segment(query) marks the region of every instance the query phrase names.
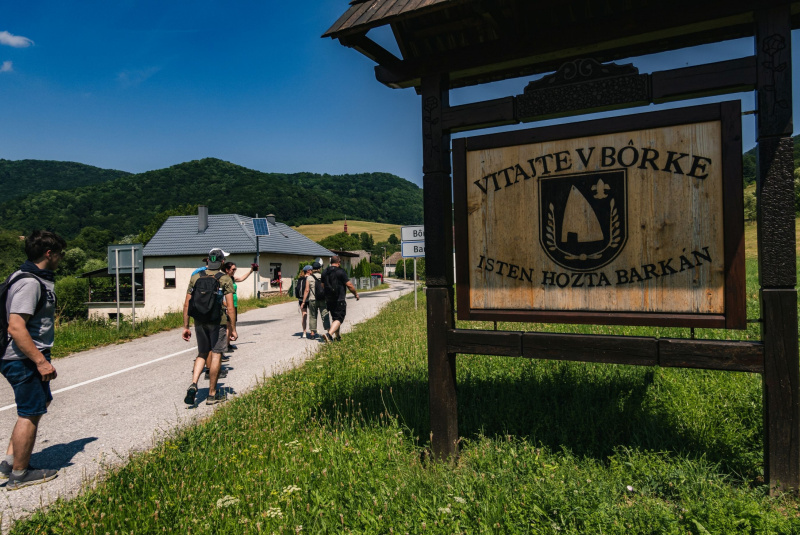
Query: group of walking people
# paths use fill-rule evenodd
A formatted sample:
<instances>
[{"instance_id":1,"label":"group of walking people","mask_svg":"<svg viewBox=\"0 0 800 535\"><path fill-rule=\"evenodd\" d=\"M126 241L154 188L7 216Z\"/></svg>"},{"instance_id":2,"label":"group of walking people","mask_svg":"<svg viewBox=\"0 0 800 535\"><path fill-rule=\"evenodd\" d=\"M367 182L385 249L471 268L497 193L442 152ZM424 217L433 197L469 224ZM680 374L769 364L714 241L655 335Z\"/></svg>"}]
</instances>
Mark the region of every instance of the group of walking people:
<instances>
[{"instance_id":1,"label":"group of walking people","mask_svg":"<svg viewBox=\"0 0 800 535\"><path fill-rule=\"evenodd\" d=\"M35 231L25 239L26 262L0 285L0 371L13 389L18 417L12 432L5 457L0 463L0 479L8 479L7 489L12 490L51 480L57 476L57 470L35 469L29 462L35 443L39 422L52 400L50 381L58 376L51 362L50 353L55 339L55 271L64 256L66 241L51 231ZM192 379L184 397L185 404L194 405L200 377L206 369L210 388L205 404L212 405L225 401L226 396L218 387L218 380L223 377L222 362L230 358L224 354L237 348L231 343L237 340L237 283L244 281L259 267L253 263L246 273L237 274L237 264L225 261L227 253L218 247L209 251L205 266L196 270L191 277L184 302L182 339L191 340L190 318L194 319L198 352L193 364ZM316 338L318 315L322 318L324 330L320 331L320 339L329 342L341 339L339 331L346 314L346 293L348 289L358 301L359 295L340 263L339 256L332 256L329 267L323 271L321 260L305 267L301 273L302 292L298 297L303 319L303 337Z\"/></svg>"},{"instance_id":2,"label":"group of walking people","mask_svg":"<svg viewBox=\"0 0 800 535\"><path fill-rule=\"evenodd\" d=\"M298 298L299 309L302 316L301 324L302 328L301 338L317 339L318 314L322 318L323 330L319 332L321 341L330 342L341 339L340 328L346 316L346 293L349 288L356 300L360 299L355 287L349 279L346 271L340 266L341 260L339 256L332 256L329 267L321 273L322 265L320 258L311 265L306 265L298 276L295 296Z\"/></svg>"}]
</instances>

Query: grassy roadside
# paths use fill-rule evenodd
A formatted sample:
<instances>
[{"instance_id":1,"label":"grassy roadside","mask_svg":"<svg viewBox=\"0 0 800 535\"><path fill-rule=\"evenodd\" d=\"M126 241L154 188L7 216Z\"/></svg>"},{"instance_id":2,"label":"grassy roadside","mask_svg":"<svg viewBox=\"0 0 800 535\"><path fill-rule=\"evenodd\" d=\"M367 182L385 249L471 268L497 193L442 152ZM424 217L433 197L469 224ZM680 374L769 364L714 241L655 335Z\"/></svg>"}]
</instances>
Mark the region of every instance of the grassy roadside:
<instances>
[{"instance_id":1,"label":"grassy roadside","mask_svg":"<svg viewBox=\"0 0 800 535\"><path fill-rule=\"evenodd\" d=\"M107 345L129 341L138 338L181 327L183 319L181 313L172 313L153 319L137 320L135 329L131 327L130 322L122 322L118 332L115 321L104 322L100 321L78 320L56 325L54 348L52 352L53 358L60 358L73 353ZM282 295L259 299L240 299L238 305L239 314L257 308L263 308L270 305L293 301L293 297Z\"/></svg>"},{"instance_id":2,"label":"grassy roadside","mask_svg":"<svg viewBox=\"0 0 800 535\"><path fill-rule=\"evenodd\" d=\"M411 295L392 303L374 319L359 326L341 342L324 346L320 354L304 366L268 380L252 392L230 401L210 418L167 439L151 451L137 455L93 489L16 524L11 533L389 533L797 533L800 529L797 500L789 496L769 498L762 484L761 378L752 374L472 356L458 357L460 460L455 467L424 459L429 427L424 294L420 308L415 311ZM531 328L510 323L499 328ZM587 333L603 328L583 326Z\"/></svg>"}]
</instances>

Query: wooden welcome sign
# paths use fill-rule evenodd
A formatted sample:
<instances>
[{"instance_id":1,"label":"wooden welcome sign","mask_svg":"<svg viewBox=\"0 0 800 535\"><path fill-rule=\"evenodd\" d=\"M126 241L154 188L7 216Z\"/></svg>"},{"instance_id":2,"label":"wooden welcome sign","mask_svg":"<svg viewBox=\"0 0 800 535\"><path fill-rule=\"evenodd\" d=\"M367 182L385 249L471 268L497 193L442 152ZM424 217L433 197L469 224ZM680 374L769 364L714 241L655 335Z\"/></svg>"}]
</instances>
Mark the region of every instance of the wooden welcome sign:
<instances>
[{"instance_id":1,"label":"wooden welcome sign","mask_svg":"<svg viewBox=\"0 0 800 535\"><path fill-rule=\"evenodd\" d=\"M736 101L724 103L454 140L453 149L458 307L458 319L708 327L745 328L744 258L740 104Z\"/></svg>"}]
</instances>

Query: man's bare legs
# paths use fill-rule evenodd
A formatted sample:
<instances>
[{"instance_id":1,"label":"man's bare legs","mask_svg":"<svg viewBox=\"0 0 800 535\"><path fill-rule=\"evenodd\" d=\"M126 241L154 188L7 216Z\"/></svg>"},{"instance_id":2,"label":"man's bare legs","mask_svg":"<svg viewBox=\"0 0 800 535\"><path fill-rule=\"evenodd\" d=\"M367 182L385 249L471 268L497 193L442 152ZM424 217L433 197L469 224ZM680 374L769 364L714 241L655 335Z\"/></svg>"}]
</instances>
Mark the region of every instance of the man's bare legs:
<instances>
[{"instance_id":1,"label":"man's bare legs","mask_svg":"<svg viewBox=\"0 0 800 535\"><path fill-rule=\"evenodd\" d=\"M213 397L216 393L216 388L221 368L221 354L217 353L211 352L208 364L209 372L209 397Z\"/></svg>"},{"instance_id":2,"label":"man's bare legs","mask_svg":"<svg viewBox=\"0 0 800 535\"><path fill-rule=\"evenodd\" d=\"M13 470L20 471L25 470L28 466L37 435L38 425L42 415L27 417L19 416L13 430L7 451L7 455L14 455Z\"/></svg>"}]
</instances>

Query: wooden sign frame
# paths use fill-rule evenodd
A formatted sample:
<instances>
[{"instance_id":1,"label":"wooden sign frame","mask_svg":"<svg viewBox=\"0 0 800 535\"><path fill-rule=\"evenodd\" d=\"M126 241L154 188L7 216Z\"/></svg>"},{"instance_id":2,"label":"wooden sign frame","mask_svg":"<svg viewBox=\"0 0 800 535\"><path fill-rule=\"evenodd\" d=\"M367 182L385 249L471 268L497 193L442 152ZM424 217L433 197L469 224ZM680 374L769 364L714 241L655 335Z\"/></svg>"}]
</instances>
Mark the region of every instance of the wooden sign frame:
<instances>
[{"instance_id":1,"label":"wooden sign frame","mask_svg":"<svg viewBox=\"0 0 800 535\"><path fill-rule=\"evenodd\" d=\"M742 329L746 328L746 305L745 284L741 115L739 100L713 104L516 131L453 140L453 179L455 210L456 271L459 320L474 320L565 323ZM570 310L539 309L535 310L472 308L471 293L471 269L469 253L467 152L469 152L575 139L710 122L719 121L720 125L722 222L723 272L722 313L695 313Z\"/></svg>"}]
</instances>

